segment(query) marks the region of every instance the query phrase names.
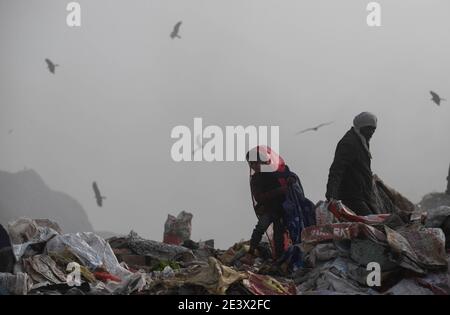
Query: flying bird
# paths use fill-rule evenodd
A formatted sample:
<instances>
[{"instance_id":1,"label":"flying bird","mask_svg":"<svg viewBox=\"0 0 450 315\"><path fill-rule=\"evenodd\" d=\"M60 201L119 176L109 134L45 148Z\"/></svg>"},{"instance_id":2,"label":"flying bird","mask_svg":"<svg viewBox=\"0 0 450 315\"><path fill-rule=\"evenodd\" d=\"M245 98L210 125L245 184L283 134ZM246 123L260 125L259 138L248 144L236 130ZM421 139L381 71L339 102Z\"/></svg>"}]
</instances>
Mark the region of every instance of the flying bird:
<instances>
[{"instance_id":1,"label":"flying bird","mask_svg":"<svg viewBox=\"0 0 450 315\"><path fill-rule=\"evenodd\" d=\"M106 200L106 197L102 196L98 187L97 183L94 180L93 185L93 189L94 191L97 204L100 207L102 207L102 203L105 198Z\"/></svg>"},{"instance_id":2,"label":"flying bird","mask_svg":"<svg viewBox=\"0 0 450 315\"><path fill-rule=\"evenodd\" d=\"M198 150L201 148L202 150L205 144L202 145L201 141L201 137L199 134L196 139L197 148L196 148L192 151L192 155Z\"/></svg>"},{"instance_id":3,"label":"flying bird","mask_svg":"<svg viewBox=\"0 0 450 315\"><path fill-rule=\"evenodd\" d=\"M55 74L55 68L60 65L54 63L50 60L49 59L45 59L45 61L47 64L49 71L53 74Z\"/></svg>"},{"instance_id":4,"label":"flying bird","mask_svg":"<svg viewBox=\"0 0 450 315\"><path fill-rule=\"evenodd\" d=\"M440 106L440 102L443 100L447 100L443 98L442 98L436 93L432 91L430 91L431 96L432 94L432 98L431 100L439 106Z\"/></svg>"},{"instance_id":5,"label":"flying bird","mask_svg":"<svg viewBox=\"0 0 450 315\"><path fill-rule=\"evenodd\" d=\"M201 142L201 137L202 136L198 135L196 140L197 148L194 148L192 151L192 155L194 155L196 151L200 150L198 149L203 149L205 146L207 142L208 142L215 138L213 137L211 137L211 139L205 142L201 143L202 141Z\"/></svg>"},{"instance_id":6,"label":"flying bird","mask_svg":"<svg viewBox=\"0 0 450 315\"><path fill-rule=\"evenodd\" d=\"M170 36L172 39L176 38L180 38L181 40L181 37L179 35L180 25L181 27L182 21L178 22L174 27L173 30L170 35Z\"/></svg>"},{"instance_id":7,"label":"flying bird","mask_svg":"<svg viewBox=\"0 0 450 315\"><path fill-rule=\"evenodd\" d=\"M310 131L316 131L320 128L324 126L332 124L335 121L330 121L332 122L328 122L320 124L314 127L308 128L298 132L295 134L297 135Z\"/></svg>"}]
</instances>

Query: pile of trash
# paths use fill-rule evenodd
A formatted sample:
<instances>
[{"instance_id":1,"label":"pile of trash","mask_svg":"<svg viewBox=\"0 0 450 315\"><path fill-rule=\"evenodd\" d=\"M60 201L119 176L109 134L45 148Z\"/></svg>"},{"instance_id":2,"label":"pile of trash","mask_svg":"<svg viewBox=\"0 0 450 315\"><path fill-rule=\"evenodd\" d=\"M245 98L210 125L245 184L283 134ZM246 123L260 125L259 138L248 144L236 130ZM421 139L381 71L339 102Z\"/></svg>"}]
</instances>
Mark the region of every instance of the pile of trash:
<instances>
[{"instance_id":1,"label":"pile of trash","mask_svg":"<svg viewBox=\"0 0 450 315\"><path fill-rule=\"evenodd\" d=\"M426 219L425 226L432 227L441 228L446 238L446 248L450 248L450 194L446 193L431 193L424 196L422 200L418 205L419 209L423 210L426 214Z\"/></svg>"},{"instance_id":2,"label":"pile of trash","mask_svg":"<svg viewBox=\"0 0 450 315\"><path fill-rule=\"evenodd\" d=\"M176 245L144 239L132 230L127 236L110 238L106 241L92 232L84 233L63 234L57 223L49 220L22 218L10 223L5 230L1 225L0 235L1 239L0 257L2 262L0 273L0 294L35 295L70 295L181 294L224 294L232 292L244 294L295 294L295 287L292 280L288 284L280 282L270 276L260 275L250 270L241 270L223 263L220 259L226 252L214 249L214 241L198 242L186 239L182 245Z\"/></svg>"},{"instance_id":3,"label":"pile of trash","mask_svg":"<svg viewBox=\"0 0 450 315\"><path fill-rule=\"evenodd\" d=\"M445 244L445 236L441 228L429 227L423 224L424 216L418 213L411 213L411 220L405 224L401 224L390 215L357 216L342 204L338 202L330 205L323 203L317 208L317 213L326 212L330 209L334 215L329 222L323 222L319 225L305 228L302 234L302 249L307 267L297 271L295 277L298 291L303 294L450 294L450 287L448 270L449 256L446 251ZM337 218L345 218L345 222L336 222Z\"/></svg>"},{"instance_id":4,"label":"pile of trash","mask_svg":"<svg viewBox=\"0 0 450 315\"><path fill-rule=\"evenodd\" d=\"M316 225L303 228L301 235L301 243L292 245L289 251L289 259L275 261L272 257L270 236L260 244L254 256L248 253L249 241L242 241L225 250L214 249L214 240L196 242L190 239L192 215L183 211L178 217L169 216L165 226L164 242L144 239L132 230L127 236L113 237L105 240L94 233L76 233L64 234L57 223L49 220L22 218L8 224L6 228L0 225L0 294L57 295L129 295L201 294L254 295L311 295L350 294L360 295L375 294L430 294L450 295L448 241L450 206L437 201L430 206L423 203L416 206L378 180L379 201L385 205L387 199L390 209L371 216L358 216L340 202L319 202L316 206Z\"/></svg>"}]
</instances>

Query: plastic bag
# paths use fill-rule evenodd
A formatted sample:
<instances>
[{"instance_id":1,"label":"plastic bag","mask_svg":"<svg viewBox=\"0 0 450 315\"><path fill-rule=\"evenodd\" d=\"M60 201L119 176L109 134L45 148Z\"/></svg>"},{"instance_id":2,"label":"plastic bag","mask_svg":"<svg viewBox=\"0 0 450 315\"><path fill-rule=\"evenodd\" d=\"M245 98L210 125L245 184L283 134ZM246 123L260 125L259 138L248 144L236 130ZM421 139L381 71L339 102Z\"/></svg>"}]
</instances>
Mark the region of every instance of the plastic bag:
<instances>
[{"instance_id":1,"label":"plastic bag","mask_svg":"<svg viewBox=\"0 0 450 315\"><path fill-rule=\"evenodd\" d=\"M109 244L104 240L92 232L85 232L81 233L58 235L49 241L46 246L46 252L62 253L66 249L70 250L79 260L82 264L92 271L93 271L99 267L104 267L107 271L113 275L123 278L131 274L131 272L127 270L120 265Z\"/></svg>"},{"instance_id":2,"label":"plastic bag","mask_svg":"<svg viewBox=\"0 0 450 315\"><path fill-rule=\"evenodd\" d=\"M18 262L22 256L23 256L29 246L33 244L44 243L56 235L59 235L61 231L57 223L49 220L41 219L35 220L27 218L21 218L8 224L8 232L10 236L15 257Z\"/></svg>"}]
</instances>

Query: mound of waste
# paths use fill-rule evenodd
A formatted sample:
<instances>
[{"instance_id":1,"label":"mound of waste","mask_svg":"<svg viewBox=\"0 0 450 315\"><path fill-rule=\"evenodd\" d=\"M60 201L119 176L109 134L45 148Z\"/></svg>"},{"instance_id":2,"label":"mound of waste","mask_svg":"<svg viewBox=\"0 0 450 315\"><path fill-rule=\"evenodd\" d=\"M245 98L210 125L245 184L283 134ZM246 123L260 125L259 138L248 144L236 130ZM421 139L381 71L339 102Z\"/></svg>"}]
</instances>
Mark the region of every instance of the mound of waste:
<instances>
[{"instance_id":1,"label":"mound of waste","mask_svg":"<svg viewBox=\"0 0 450 315\"><path fill-rule=\"evenodd\" d=\"M446 295L450 293L448 240L450 208L446 202L427 199L417 206L393 190L378 182L379 198L384 205L388 204L391 209L369 216L359 216L339 202L319 202L316 206L316 224L302 229L300 244L291 244L282 258L275 262L272 257L270 237L261 243L254 255L248 254L249 241L242 241L225 250L214 249L214 241L196 242L190 239L191 215L183 212L177 217L169 216L166 223L165 242L144 239L132 231L126 236L104 239L94 233L64 233L56 222L44 219L20 218L4 227L0 225L0 294L57 295L152 295L175 294L278 295L344 294L361 295L398 295L409 294L432 295Z\"/></svg>"}]
</instances>

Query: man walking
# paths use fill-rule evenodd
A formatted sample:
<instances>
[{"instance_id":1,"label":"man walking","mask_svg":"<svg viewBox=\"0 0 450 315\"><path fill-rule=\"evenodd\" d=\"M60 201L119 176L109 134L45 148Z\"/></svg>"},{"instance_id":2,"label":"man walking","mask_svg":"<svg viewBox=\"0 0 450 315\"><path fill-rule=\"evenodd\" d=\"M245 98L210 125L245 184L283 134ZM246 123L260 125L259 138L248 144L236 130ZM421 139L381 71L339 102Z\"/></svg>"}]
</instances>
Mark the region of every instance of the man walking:
<instances>
[{"instance_id":1,"label":"man walking","mask_svg":"<svg viewBox=\"0 0 450 315\"><path fill-rule=\"evenodd\" d=\"M377 118L374 114L367 112L363 112L355 117L353 121L353 126L344 136L337 145L334 160L329 171L326 196L327 200L341 200L348 207L358 215L367 215L375 213L375 198L373 184L373 175L371 169L371 160L372 156L370 150L369 142L377 127Z\"/></svg>"}]
</instances>

